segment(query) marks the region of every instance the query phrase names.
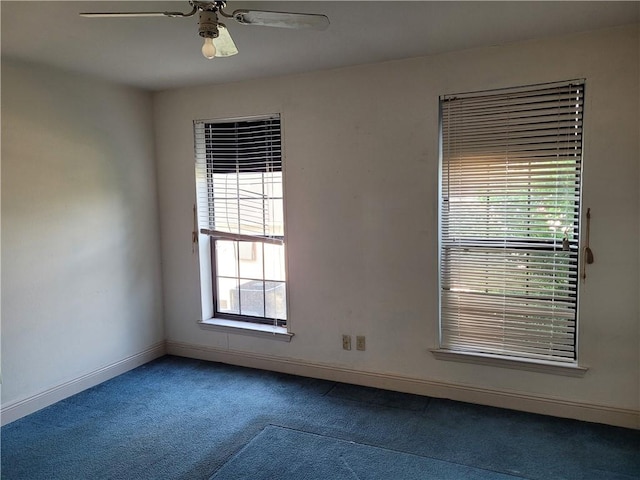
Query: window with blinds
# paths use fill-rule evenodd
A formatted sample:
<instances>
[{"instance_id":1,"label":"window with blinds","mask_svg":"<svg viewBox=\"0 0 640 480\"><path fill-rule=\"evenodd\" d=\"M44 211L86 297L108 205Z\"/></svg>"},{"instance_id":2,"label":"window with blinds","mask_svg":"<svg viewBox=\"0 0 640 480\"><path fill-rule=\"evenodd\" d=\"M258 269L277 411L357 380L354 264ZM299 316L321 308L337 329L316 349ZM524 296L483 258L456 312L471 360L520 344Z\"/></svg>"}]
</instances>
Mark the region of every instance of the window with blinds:
<instances>
[{"instance_id":1,"label":"window with blinds","mask_svg":"<svg viewBox=\"0 0 640 480\"><path fill-rule=\"evenodd\" d=\"M267 117L230 121L199 121L194 124L195 132L198 221L200 233L210 236L212 267L214 282L215 317L273 324L280 326L287 324L284 242L284 217L282 173L281 130L279 114Z\"/></svg>"},{"instance_id":2,"label":"window with blinds","mask_svg":"<svg viewBox=\"0 0 640 480\"><path fill-rule=\"evenodd\" d=\"M452 351L558 362L575 362L578 285L579 230L584 88L583 80L512 89L440 97L441 133L440 347Z\"/></svg>"}]
</instances>

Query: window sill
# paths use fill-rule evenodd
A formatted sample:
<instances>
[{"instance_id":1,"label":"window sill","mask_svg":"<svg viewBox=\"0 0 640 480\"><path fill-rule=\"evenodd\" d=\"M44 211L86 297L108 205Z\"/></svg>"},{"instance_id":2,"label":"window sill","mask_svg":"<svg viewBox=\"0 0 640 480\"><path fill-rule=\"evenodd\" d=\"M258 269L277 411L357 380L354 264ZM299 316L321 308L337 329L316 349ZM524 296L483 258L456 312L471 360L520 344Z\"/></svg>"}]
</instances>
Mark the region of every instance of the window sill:
<instances>
[{"instance_id":1,"label":"window sill","mask_svg":"<svg viewBox=\"0 0 640 480\"><path fill-rule=\"evenodd\" d=\"M224 332L270 339L287 342L290 342L294 334L287 331L286 327L279 327L271 325L245 322L225 319L211 318L211 319L200 321L199 324L204 328Z\"/></svg>"},{"instance_id":2,"label":"window sill","mask_svg":"<svg viewBox=\"0 0 640 480\"><path fill-rule=\"evenodd\" d=\"M582 377L587 372L588 368L573 363L569 364L522 359L517 357L501 357L478 353L459 352L443 349L431 349L431 353L439 360L460 362L492 366L537 372L575 377Z\"/></svg>"}]
</instances>

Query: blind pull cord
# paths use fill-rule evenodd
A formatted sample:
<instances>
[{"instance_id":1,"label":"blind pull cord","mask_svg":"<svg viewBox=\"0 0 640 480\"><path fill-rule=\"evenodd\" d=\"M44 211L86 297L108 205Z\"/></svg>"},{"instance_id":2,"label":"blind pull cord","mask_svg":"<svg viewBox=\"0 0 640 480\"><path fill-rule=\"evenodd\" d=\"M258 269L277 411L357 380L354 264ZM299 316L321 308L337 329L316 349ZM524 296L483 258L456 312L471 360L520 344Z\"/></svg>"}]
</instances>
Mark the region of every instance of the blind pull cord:
<instances>
[{"instance_id":1,"label":"blind pull cord","mask_svg":"<svg viewBox=\"0 0 640 480\"><path fill-rule=\"evenodd\" d=\"M594 256L592 251L589 245L590 231L590 223L591 219L590 208L588 208L586 215L586 224L585 243L583 257L583 268L582 279L585 280L586 278L586 264L594 264Z\"/></svg>"},{"instance_id":2,"label":"blind pull cord","mask_svg":"<svg viewBox=\"0 0 640 480\"><path fill-rule=\"evenodd\" d=\"M192 243L192 254L195 253L195 247L198 243L198 235L197 214L197 209L195 203L193 206L193 220Z\"/></svg>"}]
</instances>

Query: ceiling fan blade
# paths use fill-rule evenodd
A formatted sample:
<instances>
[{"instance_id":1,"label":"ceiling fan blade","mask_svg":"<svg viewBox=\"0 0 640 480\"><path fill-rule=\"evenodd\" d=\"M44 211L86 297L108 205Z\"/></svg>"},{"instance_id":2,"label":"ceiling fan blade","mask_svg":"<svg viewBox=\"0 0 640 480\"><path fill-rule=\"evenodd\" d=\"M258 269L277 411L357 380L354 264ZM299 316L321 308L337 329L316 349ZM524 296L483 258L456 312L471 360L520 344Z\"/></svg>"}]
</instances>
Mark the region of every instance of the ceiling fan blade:
<instances>
[{"instance_id":1,"label":"ceiling fan blade","mask_svg":"<svg viewBox=\"0 0 640 480\"><path fill-rule=\"evenodd\" d=\"M235 10L232 15L238 23L246 25L256 25L285 28L306 28L318 30L325 30L330 24L328 17L320 14L311 14L249 10Z\"/></svg>"},{"instance_id":2,"label":"ceiling fan blade","mask_svg":"<svg viewBox=\"0 0 640 480\"><path fill-rule=\"evenodd\" d=\"M218 23L218 27L219 37L212 39L216 49L215 57L228 57L237 54L238 52L237 48L230 35L227 28L224 24Z\"/></svg>"},{"instance_id":3,"label":"ceiling fan blade","mask_svg":"<svg viewBox=\"0 0 640 480\"><path fill-rule=\"evenodd\" d=\"M79 15L84 17L91 18L101 18L124 17L147 17L178 16L178 14L183 15L179 12L118 12L120 13L112 12L102 12L104 13L96 12L89 12L85 13L80 13Z\"/></svg>"},{"instance_id":4,"label":"ceiling fan blade","mask_svg":"<svg viewBox=\"0 0 640 480\"><path fill-rule=\"evenodd\" d=\"M78 14L81 16L91 18L111 18L118 17L122 18L131 17L169 17L173 18L178 17L191 17L198 11L198 7L193 5L192 11L184 13L179 11L175 12L166 11L160 12L86 12Z\"/></svg>"}]
</instances>

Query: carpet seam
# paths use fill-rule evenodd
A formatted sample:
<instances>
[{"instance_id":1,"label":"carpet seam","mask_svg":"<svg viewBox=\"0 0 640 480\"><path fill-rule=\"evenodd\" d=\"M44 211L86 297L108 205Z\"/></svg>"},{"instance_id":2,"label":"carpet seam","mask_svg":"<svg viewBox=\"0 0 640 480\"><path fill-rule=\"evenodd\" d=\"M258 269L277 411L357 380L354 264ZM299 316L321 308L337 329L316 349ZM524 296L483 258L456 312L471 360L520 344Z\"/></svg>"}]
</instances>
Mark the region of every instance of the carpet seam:
<instances>
[{"instance_id":1,"label":"carpet seam","mask_svg":"<svg viewBox=\"0 0 640 480\"><path fill-rule=\"evenodd\" d=\"M210 480L228 463L245 450L253 440L262 433L266 430L264 429L273 424L268 423L264 426L254 435L245 443L239 448L235 451L231 453L226 457L223 460L217 468L209 475L208 480Z\"/></svg>"},{"instance_id":2,"label":"carpet seam","mask_svg":"<svg viewBox=\"0 0 640 480\"><path fill-rule=\"evenodd\" d=\"M440 461L453 465L480 470L488 472L497 473L510 476L516 479L529 480L539 480L533 477L527 477L520 475L515 475L512 473L484 468L455 462L425 455L421 455L391 448L383 447L377 445L364 443L316 433L303 430L296 428L270 423L264 427L263 431L269 426L280 428L296 432L303 433L320 437L367 447L377 448L391 452L400 454L409 455L414 457Z\"/></svg>"},{"instance_id":3,"label":"carpet seam","mask_svg":"<svg viewBox=\"0 0 640 480\"><path fill-rule=\"evenodd\" d=\"M325 397L330 396L330 394L337 386L337 382L333 382L333 383L329 389L321 395L321 397Z\"/></svg>"}]
</instances>

